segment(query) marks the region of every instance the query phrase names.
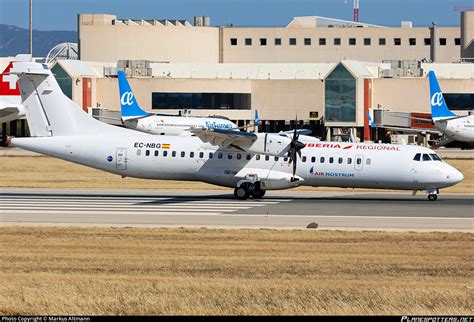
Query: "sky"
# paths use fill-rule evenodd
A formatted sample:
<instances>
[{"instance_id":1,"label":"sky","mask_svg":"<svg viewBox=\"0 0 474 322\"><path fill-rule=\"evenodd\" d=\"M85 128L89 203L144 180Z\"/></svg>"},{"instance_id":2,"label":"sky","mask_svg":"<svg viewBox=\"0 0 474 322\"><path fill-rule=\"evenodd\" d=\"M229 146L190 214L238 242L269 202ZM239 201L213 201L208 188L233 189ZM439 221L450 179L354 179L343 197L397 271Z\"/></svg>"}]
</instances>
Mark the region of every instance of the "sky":
<instances>
[{"instance_id":1,"label":"sky","mask_svg":"<svg viewBox=\"0 0 474 322\"><path fill-rule=\"evenodd\" d=\"M77 30L77 13L97 13L114 14L119 19L186 19L192 23L193 17L199 15L210 16L212 26L231 24L235 26L253 26L257 27L276 26L286 26L296 16L316 15L348 20L353 20L353 0L33 0L33 28L39 30ZM434 20L439 26L459 26L460 14L454 10L454 6L469 6L474 7L474 0L360 0L359 21L374 24L389 26L399 26L402 20L412 21L414 26L423 27L430 26ZM0 0L0 24L14 25L23 28L28 28L29 20L29 0Z\"/></svg>"}]
</instances>

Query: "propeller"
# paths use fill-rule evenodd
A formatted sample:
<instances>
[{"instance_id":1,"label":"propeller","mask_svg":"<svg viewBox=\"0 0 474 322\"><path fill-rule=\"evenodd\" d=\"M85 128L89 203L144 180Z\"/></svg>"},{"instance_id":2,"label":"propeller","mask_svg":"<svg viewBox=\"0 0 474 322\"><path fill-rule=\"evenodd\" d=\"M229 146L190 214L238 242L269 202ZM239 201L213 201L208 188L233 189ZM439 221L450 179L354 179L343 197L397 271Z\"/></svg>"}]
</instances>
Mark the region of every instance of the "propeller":
<instances>
[{"instance_id":1,"label":"propeller","mask_svg":"<svg viewBox=\"0 0 474 322\"><path fill-rule=\"evenodd\" d=\"M295 126L292 140L290 144L290 148L288 152L289 163L293 163L293 174L291 180L292 182L297 180L299 179L295 178L296 173L297 161L297 157L298 155L301 159L301 151L305 146L305 144L299 141L298 142L299 134L297 130L298 122L297 118L296 116Z\"/></svg>"}]
</instances>

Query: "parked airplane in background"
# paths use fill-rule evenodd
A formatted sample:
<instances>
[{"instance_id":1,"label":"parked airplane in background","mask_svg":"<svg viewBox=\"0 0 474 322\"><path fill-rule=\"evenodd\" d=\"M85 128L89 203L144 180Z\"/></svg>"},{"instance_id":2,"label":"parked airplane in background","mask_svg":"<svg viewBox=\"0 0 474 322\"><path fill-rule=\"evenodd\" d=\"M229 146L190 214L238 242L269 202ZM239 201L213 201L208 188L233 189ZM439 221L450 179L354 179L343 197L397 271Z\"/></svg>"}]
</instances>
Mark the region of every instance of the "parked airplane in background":
<instances>
[{"instance_id":1,"label":"parked airplane in background","mask_svg":"<svg viewBox=\"0 0 474 322\"><path fill-rule=\"evenodd\" d=\"M167 135L189 136L193 134L189 131L194 128L213 128L228 129L235 128L238 126L230 121L222 118L206 117L175 116L157 115L149 113L141 109L134 95L123 71L119 71L118 76L121 110L122 115L121 119L125 127L136 130L152 134Z\"/></svg>"},{"instance_id":2,"label":"parked airplane in background","mask_svg":"<svg viewBox=\"0 0 474 322\"><path fill-rule=\"evenodd\" d=\"M474 115L461 116L456 114L449 110L447 106L435 74L432 70L428 73L430 88L430 100L432 117L435 127L447 137L449 141L447 143L454 141L464 142L470 145L474 144Z\"/></svg>"},{"instance_id":3,"label":"parked airplane in background","mask_svg":"<svg viewBox=\"0 0 474 322\"><path fill-rule=\"evenodd\" d=\"M81 110L77 105L64 95L52 74L45 65L23 61L14 64L14 72L19 78L19 84L32 138L10 138L11 145L120 175L124 177L132 177L152 179L193 180L234 188L234 195L240 199L264 197L266 190L285 189L302 185L317 186L351 187L411 190L427 190L430 200L436 200L438 189L454 185L463 180L463 174L441 160L436 153L424 147L395 145L330 142L301 142L296 130L292 138L270 133L251 133L218 129L200 130L199 137L157 136L109 125L96 120Z\"/></svg>"},{"instance_id":4,"label":"parked airplane in background","mask_svg":"<svg viewBox=\"0 0 474 322\"><path fill-rule=\"evenodd\" d=\"M21 103L21 98L19 90L17 84L17 76L9 73L11 68L14 65L10 62L4 71L0 75L0 123L12 121L21 118L25 116L24 108Z\"/></svg>"}]
</instances>

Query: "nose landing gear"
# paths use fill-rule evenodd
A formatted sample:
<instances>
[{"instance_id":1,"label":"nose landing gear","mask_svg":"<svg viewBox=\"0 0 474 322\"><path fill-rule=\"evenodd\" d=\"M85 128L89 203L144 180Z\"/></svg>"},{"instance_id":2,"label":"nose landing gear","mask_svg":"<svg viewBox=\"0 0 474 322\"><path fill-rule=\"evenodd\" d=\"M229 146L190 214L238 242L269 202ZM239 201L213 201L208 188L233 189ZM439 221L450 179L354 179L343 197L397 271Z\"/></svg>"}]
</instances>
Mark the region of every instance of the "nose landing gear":
<instances>
[{"instance_id":1,"label":"nose landing gear","mask_svg":"<svg viewBox=\"0 0 474 322\"><path fill-rule=\"evenodd\" d=\"M435 201L437 200L437 196L439 192L439 190L437 189L429 189L427 190L428 196L428 200L431 201Z\"/></svg>"}]
</instances>

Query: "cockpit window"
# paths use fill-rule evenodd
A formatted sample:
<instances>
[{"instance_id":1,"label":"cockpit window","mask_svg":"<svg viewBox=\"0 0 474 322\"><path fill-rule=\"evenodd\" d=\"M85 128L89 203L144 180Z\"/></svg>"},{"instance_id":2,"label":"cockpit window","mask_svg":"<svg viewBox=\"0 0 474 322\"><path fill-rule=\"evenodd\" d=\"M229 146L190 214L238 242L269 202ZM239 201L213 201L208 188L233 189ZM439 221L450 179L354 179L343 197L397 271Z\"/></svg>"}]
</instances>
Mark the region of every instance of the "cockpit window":
<instances>
[{"instance_id":1,"label":"cockpit window","mask_svg":"<svg viewBox=\"0 0 474 322\"><path fill-rule=\"evenodd\" d=\"M420 153L417 153L413 159L413 160L418 161L420 161L421 155Z\"/></svg>"},{"instance_id":2,"label":"cockpit window","mask_svg":"<svg viewBox=\"0 0 474 322\"><path fill-rule=\"evenodd\" d=\"M440 157L436 154L430 154L430 155L434 161L442 161Z\"/></svg>"},{"instance_id":3,"label":"cockpit window","mask_svg":"<svg viewBox=\"0 0 474 322\"><path fill-rule=\"evenodd\" d=\"M422 160L425 161L431 161L432 160L430 156L428 155L430 154L423 154Z\"/></svg>"}]
</instances>

